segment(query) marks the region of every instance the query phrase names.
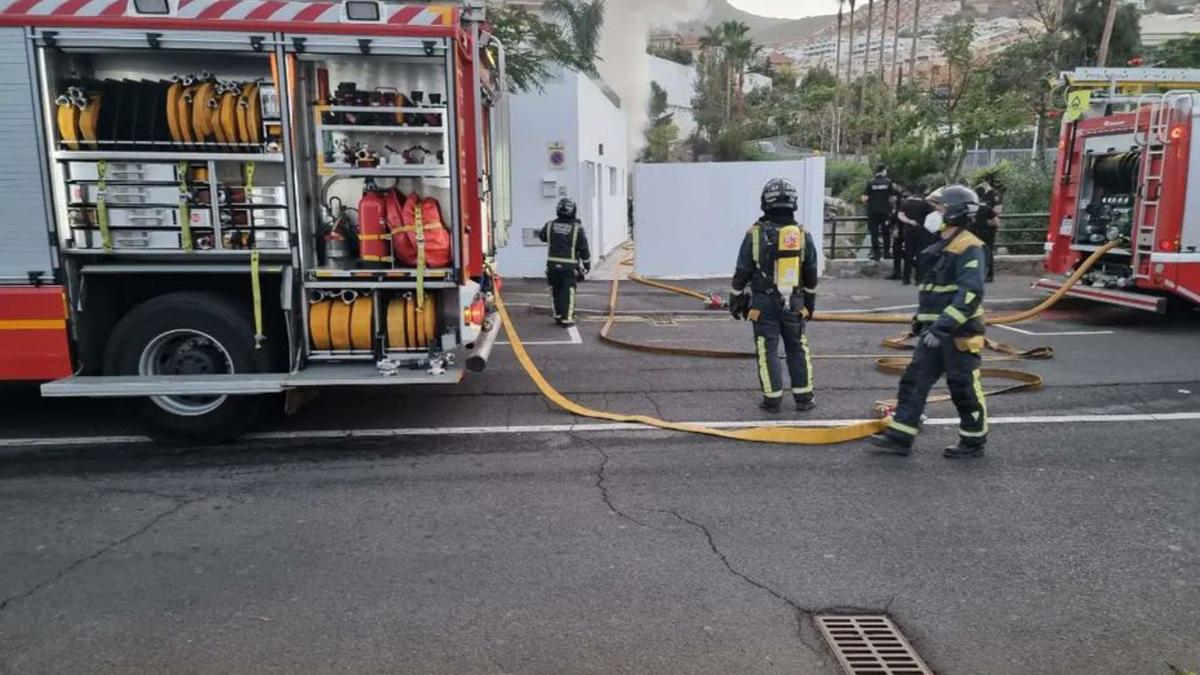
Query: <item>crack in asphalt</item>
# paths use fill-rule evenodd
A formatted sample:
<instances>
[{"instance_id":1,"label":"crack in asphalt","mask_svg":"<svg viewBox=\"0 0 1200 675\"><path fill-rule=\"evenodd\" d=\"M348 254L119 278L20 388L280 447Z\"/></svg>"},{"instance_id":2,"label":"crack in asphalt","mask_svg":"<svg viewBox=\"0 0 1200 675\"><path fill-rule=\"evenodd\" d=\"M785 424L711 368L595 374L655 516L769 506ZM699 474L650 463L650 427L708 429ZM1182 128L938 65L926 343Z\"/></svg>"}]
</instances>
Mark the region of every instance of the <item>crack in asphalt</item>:
<instances>
[{"instance_id":1,"label":"crack in asphalt","mask_svg":"<svg viewBox=\"0 0 1200 675\"><path fill-rule=\"evenodd\" d=\"M721 563L727 572L745 583L763 591L786 605L793 611L796 621L796 630L799 641L814 654L826 660L829 656L824 639L817 628L814 616L827 614L889 614L892 604L903 591L898 591L889 598L882 609L850 606L816 607L808 607L763 582L753 578L733 566L728 557L717 545L711 530L704 524L689 518L674 510L666 510L658 509L660 513L668 514L680 521L700 531L705 537L710 551Z\"/></svg>"},{"instance_id":2,"label":"crack in asphalt","mask_svg":"<svg viewBox=\"0 0 1200 675\"><path fill-rule=\"evenodd\" d=\"M601 461L595 472L595 480L594 484L598 491L603 502L610 512L625 520L644 527L644 523L624 512L613 503L607 484L607 466L610 460L609 455L601 447L590 440L576 433L569 433L571 437L594 449L601 457Z\"/></svg>"},{"instance_id":3,"label":"crack in asphalt","mask_svg":"<svg viewBox=\"0 0 1200 675\"><path fill-rule=\"evenodd\" d=\"M656 412L656 417L659 419L665 419L663 415L662 409L659 403L654 397L651 392L648 391L644 393L645 398L649 401L654 408Z\"/></svg>"},{"instance_id":4,"label":"crack in asphalt","mask_svg":"<svg viewBox=\"0 0 1200 675\"><path fill-rule=\"evenodd\" d=\"M29 597L60 580L84 564L96 559L144 534L164 519L178 512L187 506L201 500L206 497L197 497L181 500L177 498L178 503L156 515L147 523L132 533L107 545L92 553L76 560L67 565L52 576L38 583L21 593L0 600L0 612L4 611L12 603Z\"/></svg>"}]
</instances>

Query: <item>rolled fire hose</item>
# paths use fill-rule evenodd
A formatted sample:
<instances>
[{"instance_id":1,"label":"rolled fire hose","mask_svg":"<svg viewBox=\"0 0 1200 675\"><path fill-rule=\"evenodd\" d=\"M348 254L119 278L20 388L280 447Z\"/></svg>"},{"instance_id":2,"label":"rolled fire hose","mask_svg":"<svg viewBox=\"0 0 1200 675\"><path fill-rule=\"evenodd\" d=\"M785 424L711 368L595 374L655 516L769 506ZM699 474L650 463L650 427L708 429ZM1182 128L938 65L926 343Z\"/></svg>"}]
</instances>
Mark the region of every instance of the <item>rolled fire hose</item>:
<instances>
[{"instance_id":1,"label":"rolled fire hose","mask_svg":"<svg viewBox=\"0 0 1200 675\"><path fill-rule=\"evenodd\" d=\"M501 293L497 290L494 296L507 335L518 361L543 396L566 411L582 417L625 423L637 423L661 429L746 441L784 444L823 445L859 440L886 428L889 418L836 427L818 428L753 426L738 430L716 429L702 425L671 422L648 416L615 413L587 408L565 397L548 382L529 356L505 307ZM988 323L1007 324L1028 320L1057 304L1102 257L1122 242L1114 241L1094 252L1058 290L1038 306L1024 311L998 317ZM611 330L614 323L619 281L613 280L607 320L601 333L603 341L622 347L661 354L665 348L617 340L611 337ZM1040 388L1042 381L1039 376L1019 371L985 368L980 371L983 377L1010 377L1021 382L1007 390ZM911 317L904 316L902 322L895 319L900 315L862 315L828 315L816 320L839 321L846 316L859 323L911 323ZM900 374L910 361L906 357L877 357L876 365L883 373ZM729 357L731 353L712 350L673 349L665 353L681 355ZM685 294L707 301L707 296L688 289L679 289ZM655 282L649 285L662 288L662 282ZM736 358L744 358L740 352Z\"/></svg>"}]
</instances>

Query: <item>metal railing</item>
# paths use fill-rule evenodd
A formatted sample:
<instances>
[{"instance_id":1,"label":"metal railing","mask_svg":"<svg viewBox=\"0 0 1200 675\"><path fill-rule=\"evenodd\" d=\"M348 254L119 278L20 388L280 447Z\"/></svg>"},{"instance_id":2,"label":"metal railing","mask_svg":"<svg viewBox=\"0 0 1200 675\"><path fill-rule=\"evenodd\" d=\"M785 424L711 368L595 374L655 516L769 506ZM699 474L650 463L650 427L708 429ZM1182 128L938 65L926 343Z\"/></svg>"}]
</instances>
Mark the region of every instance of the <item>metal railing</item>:
<instances>
[{"instance_id":1,"label":"metal railing","mask_svg":"<svg viewBox=\"0 0 1200 675\"><path fill-rule=\"evenodd\" d=\"M1006 214L1002 216L996 242L997 255L1041 255L1044 250L1049 218L1049 213ZM828 260L868 259L870 254L871 245L865 216L835 217L826 220L823 246Z\"/></svg>"}]
</instances>

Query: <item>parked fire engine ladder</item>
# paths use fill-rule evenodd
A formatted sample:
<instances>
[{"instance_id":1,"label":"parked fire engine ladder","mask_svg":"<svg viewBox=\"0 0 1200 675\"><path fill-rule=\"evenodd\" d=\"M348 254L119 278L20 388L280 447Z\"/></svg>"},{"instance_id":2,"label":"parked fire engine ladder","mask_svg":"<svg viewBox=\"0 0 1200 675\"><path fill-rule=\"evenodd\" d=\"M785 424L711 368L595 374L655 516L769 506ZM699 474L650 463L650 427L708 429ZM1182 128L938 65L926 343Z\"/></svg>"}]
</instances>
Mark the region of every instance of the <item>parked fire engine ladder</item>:
<instances>
[{"instance_id":1,"label":"parked fire engine ladder","mask_svg":"<svg viewBox=\"0 0 1200 675\"><path fill-rule=\"evenodd\" d=\"M1155 245L1164 164L1168 139L1161 138L1158 127L1167 111L1164 106L1167 97L1159 94L1146 94L1139 97L1136 107L1134 133L1135 143L1144 149L1140 183L1137 193L1138 198L1131 241L1131 268L1134 279L1149 279L1149 257ZM1142 125L1143 110L1145 110L1146 123L1144 131Z\"/></svg>"}]
</instances>

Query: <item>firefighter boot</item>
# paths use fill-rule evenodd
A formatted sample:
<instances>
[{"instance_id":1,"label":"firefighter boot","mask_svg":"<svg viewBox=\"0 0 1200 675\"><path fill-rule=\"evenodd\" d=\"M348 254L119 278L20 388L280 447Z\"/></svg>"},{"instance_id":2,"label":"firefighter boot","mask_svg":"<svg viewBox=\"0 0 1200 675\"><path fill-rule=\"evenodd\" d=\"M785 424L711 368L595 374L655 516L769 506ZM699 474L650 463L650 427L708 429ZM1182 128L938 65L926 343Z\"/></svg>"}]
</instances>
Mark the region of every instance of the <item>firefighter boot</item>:
<instances>
[{"instance_id":1,"label":"firefighter boot","mask_svg":"<svg viewBox=\"0 0 1200 675\"><path fill-rule=\"evenodd\" d=\"M945 448L943 455L947 458L952 459L976 458L982 456L985 451L985 442L971 442L966 439L960 438L956 445Z\"/></svg>"},{"instance_id":2,"label":"firefighter boot","mask_svg":"<svg viewBox=\"0 0 1200 675\"><path fill-rule=\"evenodd\" d=\"M797 396L795 400L795 409L800 412L805 412L813 410L816 406L813 394L810 394L806 396Z\"/></svg>"},{"instance_id":3,"label":"firefighter boot","mask_svg":"<svg viewBox=\"0 0 1200 675\"><path fill-rule=\"evenodd\" d=\"M907 456L911 454L913 447L913 440L885 430L885 431L871 435L868 440L875 446L889 453L901 456Z\"/></svg>"},{"instance_id":4,"label":"firefighter boot","mask_svg":"<svg viewBox=\"0 0 1200 675\"><path fill-rule=\"evenodd\" d=\"M759 404L760 409L772 413L778 413L782 410L781 398L772 398L764 397Z\"/></svg>"}]
</instances>

